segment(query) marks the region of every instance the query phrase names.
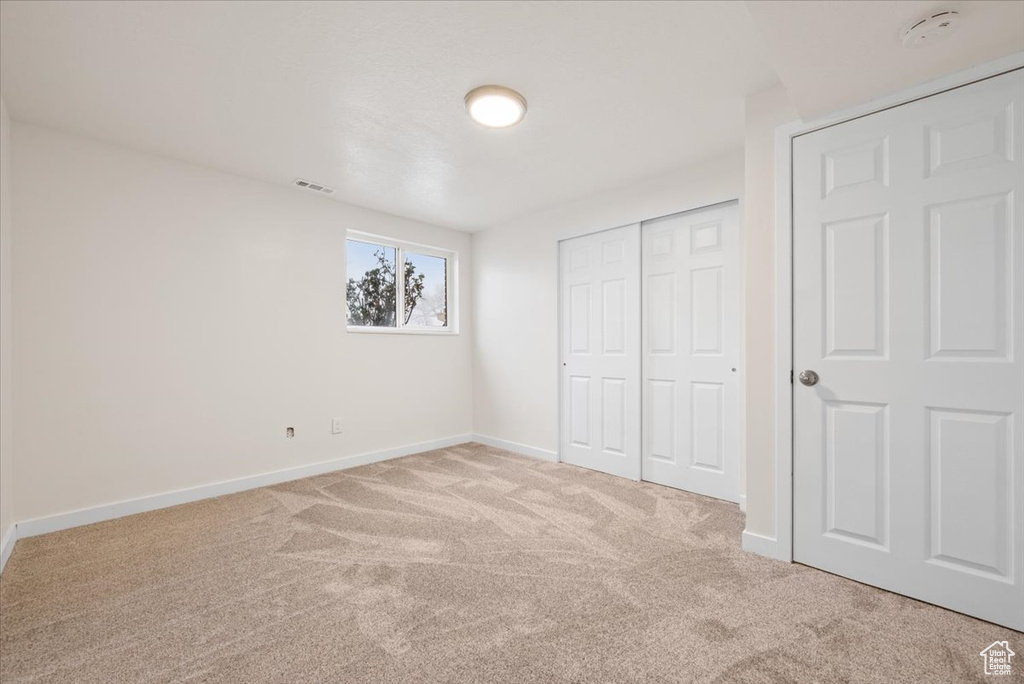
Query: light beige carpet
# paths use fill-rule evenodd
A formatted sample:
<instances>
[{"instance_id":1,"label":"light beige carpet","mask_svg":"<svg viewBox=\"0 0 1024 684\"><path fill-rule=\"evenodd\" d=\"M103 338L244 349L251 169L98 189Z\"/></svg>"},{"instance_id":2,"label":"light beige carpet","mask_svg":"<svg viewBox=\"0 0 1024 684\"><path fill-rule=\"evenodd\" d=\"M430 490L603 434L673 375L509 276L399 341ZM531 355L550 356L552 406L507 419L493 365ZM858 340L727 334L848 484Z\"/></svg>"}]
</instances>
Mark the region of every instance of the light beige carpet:
<instances>
[{"instance_id":1,"label":"light beige carpet","mask_svg":"<svg viewBox=\"0 0 1024 684\"><path fill-rule=\"evenodd\" d=\"M1024 639L1021 634L808 568L771 561L739 550L743 516L734 505L646 483L640 484L565 465L539 462L474 443L20 541L0 581L0 682L156 682L279 683L326 682L927 682L984 681L980 651L992 641L1009 638L1024 674Z\"/></svg>"}]
</instances>

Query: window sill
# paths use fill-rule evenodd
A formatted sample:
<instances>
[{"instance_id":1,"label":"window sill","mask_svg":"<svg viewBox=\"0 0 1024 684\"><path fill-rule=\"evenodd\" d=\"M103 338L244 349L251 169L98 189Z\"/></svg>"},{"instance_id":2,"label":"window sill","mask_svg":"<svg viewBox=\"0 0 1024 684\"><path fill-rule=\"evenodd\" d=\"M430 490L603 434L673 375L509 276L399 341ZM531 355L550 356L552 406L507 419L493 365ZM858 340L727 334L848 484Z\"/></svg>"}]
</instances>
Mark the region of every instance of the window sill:
<instances>
[{"instance_id":1,"label":"window sill","mask_svg":"<svg viewBox=\"0 0 1024 684\"><path fill-rule=\"evenodd\" d=\"M348 333L367 334L413 335L442 336L456 336L459 334L458 330L452 329L443 329L435 330L420 328L393 328L362 326L347 326L346 329Z\"/></svg>"}]
</instances>

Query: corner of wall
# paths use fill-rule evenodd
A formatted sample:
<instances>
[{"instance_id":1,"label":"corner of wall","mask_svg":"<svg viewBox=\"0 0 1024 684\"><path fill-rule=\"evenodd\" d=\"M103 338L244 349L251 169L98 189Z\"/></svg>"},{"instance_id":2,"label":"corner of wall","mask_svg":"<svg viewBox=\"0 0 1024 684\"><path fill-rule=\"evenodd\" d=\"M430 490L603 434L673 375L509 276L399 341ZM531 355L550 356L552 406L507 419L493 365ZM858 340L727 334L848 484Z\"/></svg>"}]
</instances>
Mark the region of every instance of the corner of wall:
<instances>
[{"instance_id":1,"label":"corner of wall","mask_svg":"<svg viewBox=\"0 0 1024 684\"><path fill-rule=\"evenodd\" d=\"M13 411L12 368L13 350L12 339L12 228L11 157L11 122L5 103L0 95L0 571L5 564L15 541L13 477Z\"/></svg>"},{"instance_id":2,"label":"corner of wall","mask_svg":"<svg viewBox=\"0 0 1024 684\"><path fill-rule=\"evenodd\" d=\"M744 548L755 551L766 546L763 540L775 538L775 440L774 421L775 389L774 354L775 212L775 128L799 117L782 84L747 96L745 105L744 168L744 207L743 211L746 271L745 294L746 437L744 477L747 514Z\"/></svg>"}]
</instances>

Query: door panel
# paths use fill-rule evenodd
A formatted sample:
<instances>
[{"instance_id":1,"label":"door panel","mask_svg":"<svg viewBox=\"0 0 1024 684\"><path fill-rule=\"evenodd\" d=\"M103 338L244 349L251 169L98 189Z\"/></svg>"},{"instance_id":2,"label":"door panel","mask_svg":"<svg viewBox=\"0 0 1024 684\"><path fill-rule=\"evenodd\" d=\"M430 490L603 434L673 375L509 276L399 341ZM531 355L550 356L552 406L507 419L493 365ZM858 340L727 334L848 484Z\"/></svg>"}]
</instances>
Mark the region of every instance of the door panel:
<instances>
[{"instance_id":1,"label":"door panel","mask_svg":"<svg viewBox=\"0 0 1024 684\"><path fill-rule=\"evenodd\" d=\"M643 224L644 378L644 451L643 476L646 480L732 501L738 500L739 466L740 403L738 373L739 341L739 255L738 208L735 203L652 220Z\"/></svg>"},{"instance_id":2,"label":"door panel","mask_svg":"<svg viewBox=\"0 0 1024 684\"><path fill-rule=\"evenodd\" d=\"M560 457L561 461L639 480L640 468L640 263L639 226L634 225L560 242L562 317L562 392Z\"/></svg>"},{"instance_id":3,"label":"door panel","mask_svg":"<svg viewBox=\"0 0 1024 684\"><path fill-rule=\"evenodd\" d=\"M1024 627L1024 442L1014 432L1024 409L1024 175L1024 76L1018 71L795 138L793 143L794 181L793 295L794 372L811 369L821 376L817 385L794 384L794 559L804 563L1018 629Z\"/></svg>"},{"instance_id":4,"label":"door panel","mask_svg":"<svg viewBox=\"0 0 1024 684\"><path fill-rule=\"evenodd\" d=\"M825 224L825 283L825 355L834 358L846 356L861 357L885 357L888 334L888 237L888 222L885 214Z\"/></svg>"},{"instance_id":5,"label":"door panel","mask_svg":"<svg viewBox=\"0 0 1024 684\"><path fill-rule=\"evenodd\" d=\"M575 446L590 447L590 406L591 402L590 391L590 377L569 375L569 408L570 412L569 419L570 428L569 435L570 444Z\"/></svg>"},{"instance_id":6,"label":"door panel","mask_svg":"<svg viewBox=\"0 0 1024 684\"><path fill-rule=\"evenodd\" d=\"M1007 358L1010 295L1006 258L1012 251L1008 221L1012 211L1012 193L1003 193L983 198L952 202L929 208L929 252L930 296L929 327L932 357L975 358Z\"/></svg>"},{"instance_id":7,"label":"door panel","mask_svg":"<svg viewBox=\"0 0 1024 684\"><path fill-rule=\"evenodd\" d=\"M826 402L825 432L826 510L826 526L827 534L883 548L887 546L889 508L888 487L890 473L887 422L887 406L881 404L842 402Z\"/></svg>"},{"instance_id":8,"label":"door panel","mask_svg":"<svg viewBox=\"0 0 1024 684\"><path fill-rule=\"evenodd\" d=\"M930 559L960 569L972 570L1004 580L1008 577L1013 537L1007 483L1012 482L1010 446L1010 418L1007 414L929 409L930 445L929 454L930 484L929 499ZM991 492L991 497L979 498L974 492Z\"/></svg>"},{"instance_id":9,"label":"door panel","mask_svg":"<svg viewBox=\"0 0 1024 684\"><path fill-rule=\"evenodd\" d=\"M691 394L691 466L719 473L724 473L724 446L725 430L724 387L723 383L690 382Z\"/></svg>"},{"instance_id":10,"label":"door panel","mask_svg":"<svg viewBox=\"0 0 1024 684\"><path fill-rule=\"evenodd\" d=\"M722 343L723 309L722 286L722 266L691 270L691 308L692 354L697 355L719 355L723 353Z\"/></svg>"},{"instance_id":11,"label":"door panel","mask_svg":"<svg viewBox=\"0 0 1024 684\"><path fill-rule=\"evenodd\" d=\"M602 385L603 410L601 420L603 431L603 448L606 453L625 454L626 414L627 410L626 401L626 378L603 378Z\"/></svg>"}]
</instances>

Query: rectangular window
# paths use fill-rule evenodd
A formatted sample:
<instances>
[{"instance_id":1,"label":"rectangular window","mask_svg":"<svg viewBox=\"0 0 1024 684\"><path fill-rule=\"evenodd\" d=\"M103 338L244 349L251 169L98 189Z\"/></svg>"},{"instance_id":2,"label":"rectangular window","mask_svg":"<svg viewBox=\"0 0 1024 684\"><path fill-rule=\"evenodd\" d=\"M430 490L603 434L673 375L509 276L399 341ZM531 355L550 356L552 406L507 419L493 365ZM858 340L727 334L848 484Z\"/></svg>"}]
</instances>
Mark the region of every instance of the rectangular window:
<instances>
[{"instance_id":1,"label":"rectangular window","mask_svg":"<svg viewBox=\"0 0 1024 684\"><path fill-rule=\"evenodd\" d=\"M350 231L347 243L347 323L349 331L372 332L449 333L457 332L454 325L453 278L457 254L453 252Z\"/></svg>"}]
</instances>

